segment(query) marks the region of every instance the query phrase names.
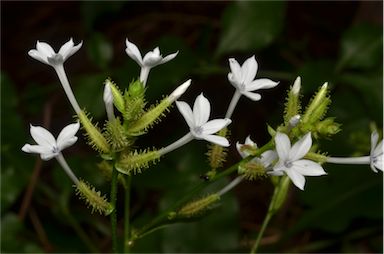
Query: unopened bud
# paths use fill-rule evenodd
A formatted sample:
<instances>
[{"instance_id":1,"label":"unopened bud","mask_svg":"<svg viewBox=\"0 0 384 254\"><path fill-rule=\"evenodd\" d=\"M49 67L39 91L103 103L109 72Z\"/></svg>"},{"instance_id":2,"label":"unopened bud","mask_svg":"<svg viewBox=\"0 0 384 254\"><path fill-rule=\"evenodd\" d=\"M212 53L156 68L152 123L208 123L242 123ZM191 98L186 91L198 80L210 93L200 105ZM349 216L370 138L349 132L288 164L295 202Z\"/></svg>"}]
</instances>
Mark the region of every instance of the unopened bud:
<instances>
[{"instance_id":1,"label":"unopened bud","mask_svg":"<svg viewBox=\"0 0 384 254\"><path fill-rule=\"evenodd\" d=\"M294 128L295 127L299 124L301 116L300 115L296 115L294 116L289 120L289 124L290 128Z\"/></svg>"},{"instance_id":2,"label":"unopened bud","mask_svg":"<svg viewBox=\"0 0 384 254\"><path fill-rule=\"evenodd\" d=\"M171 103L177 100L181 95L185 93L186 89L187 90L191 83L191 79L188 80L174 90L168 97L171 102Z\"/></svg>"},{"instance_id":3,"label":"unopened bud","mask_svg":"<svg viewBox=\"0 0 384 254\"><path fill-rule=\"evenodd\" d=\"M293 94L298 95L301 88L301 78L299 75L294 82L294 84L291 91L292 91Z\"/></svg>"}]
</instances>

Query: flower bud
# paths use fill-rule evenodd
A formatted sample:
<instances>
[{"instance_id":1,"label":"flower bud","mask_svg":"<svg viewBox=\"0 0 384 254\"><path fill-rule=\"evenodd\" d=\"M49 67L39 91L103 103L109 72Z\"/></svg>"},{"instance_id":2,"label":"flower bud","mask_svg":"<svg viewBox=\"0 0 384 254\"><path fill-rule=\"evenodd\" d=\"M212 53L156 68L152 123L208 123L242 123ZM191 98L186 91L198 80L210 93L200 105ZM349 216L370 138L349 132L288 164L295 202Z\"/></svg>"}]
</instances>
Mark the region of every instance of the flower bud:
<instances>
[{"instance_id":1,"label":"flower bud","mask_svg":"<svg viewBox=\"0 0 384 254\"><path fill-rule=\"evenodd\" d=\"M191 202L183 206L179 211L170 213L168 218L170 219L181 218L192 218L200 216L211 209L213 204L220 200L220 196L217 194L212 194L207 196Z\"/></svg>"},{"instance_id":2,"label":"flower bud","mask_svg":"<svg viewBox=\"0 0 384 254\"><path fill-rule=\"evenodd\" d=\"M108 78L105 82L105 85L109 87L113 96L113 102L117 109L122 113L124 112L125 105L124 103L124 99L122 94L119 90L117 86L109 79Z\"/></svg>"},{"instance_id":3,"label":"flower bud","mask_svg":"<svg viewBox=\"0 0 384 254\"><path fill-rule=\"evenodd\" d=\"M185 93L186 89L187 90L191 83L191 79L188 80L178 87L170 94L168 98L171 102L171 103L177 100L181 95Z\"/></svg>"},{"instance_id":4,"label":"flower bud","mask_svg":"<svg viewBox=\"0 0 384 254\"><path fill-rule=\"evenodd\" d=\"M284 122L286 126L289 125L289 121L295 116L299 114L301 109L299 91L300 91L301 83L301 78L297 77L291 89L288 93L288 96L286 100L285 109Z\"/></svg>"},{"instance_id":5,"label":"flower bud","mask_svg":"<svg viewBox=\"0 0 384 254\"><path fill-rule=\"evenodd\" d=\"M311 124L315 123L323 118L326 113L328 109L328 107L331 102L330 98L328 96L329 91L328 88L328 83L325 83L319 90L313 98L307 107L307 108L302 118L302 122Z\"/></svg>"}]
</instances>

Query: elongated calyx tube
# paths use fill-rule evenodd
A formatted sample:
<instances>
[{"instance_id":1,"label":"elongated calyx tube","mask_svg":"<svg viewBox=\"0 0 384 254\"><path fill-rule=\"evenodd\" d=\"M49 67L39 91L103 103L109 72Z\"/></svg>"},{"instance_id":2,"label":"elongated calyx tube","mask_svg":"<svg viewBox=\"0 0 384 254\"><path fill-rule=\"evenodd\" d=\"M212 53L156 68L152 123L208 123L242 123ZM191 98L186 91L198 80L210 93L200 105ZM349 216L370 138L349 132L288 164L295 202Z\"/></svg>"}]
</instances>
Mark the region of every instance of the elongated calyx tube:
<instances>
[{"instance_id":1,"label":"elongated calyx tube","mask_svg":"<svg viewBox=\"0 0 384 254\"><path fill-rule=\"evenodd\" d=\"M89 119L87 115L84 111L80 111L77 116L86 132L88 140L91 146L96 150L103 153L109 153L110 151L110 147L107 141L100 131L97 127L97 126L93 125L91 119Z\"/></svg>"},{"instance_id":2,"label":"elongated calyx tube","mask_svg":"<svg viewBox=\"0 0 384 254\"><path fill-rule=\"evenodd\" d=\"M101 194L101 192L100 191L96 191L94 187L91 186L87 183L82 180L80 180L76 186L76 191L82 200L83 199L92 210L92 212L100 212L98 213L103 214L106 216L110 214L114 209L114 207L107 201L105 196Z\"/></svg>"}]
</instances>

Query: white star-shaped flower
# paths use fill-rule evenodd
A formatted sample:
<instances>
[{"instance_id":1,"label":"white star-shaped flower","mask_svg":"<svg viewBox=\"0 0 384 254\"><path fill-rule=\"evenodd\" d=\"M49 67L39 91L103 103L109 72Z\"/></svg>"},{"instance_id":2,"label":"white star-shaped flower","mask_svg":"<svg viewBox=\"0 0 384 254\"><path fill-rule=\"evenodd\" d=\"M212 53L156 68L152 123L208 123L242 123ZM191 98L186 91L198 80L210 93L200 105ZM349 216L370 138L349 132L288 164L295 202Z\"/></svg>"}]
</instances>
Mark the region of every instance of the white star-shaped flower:
<instances>
[{"instance_id":1,"label":"white star-shaped flower","mask_svg":"<svg viewBox=\"0 0 384 254\"><path fill-rule=\"evenodd\" d=\"M30 132L32 137L38 145L25 144L22 148L22 151L29 153L35 153L40 154L42 160L49 160L59 155L63 149L73 145L78 139L75 135L80 128L80 124L78 123L70 124L62 129L56 141L54 137L49 131L42 127L30 125Z\"/></svg>"},{"instance_id":2,"label":"white star-shaped flower","mask_svg":"<svg viewBox=\"0 0 384 254\"><path fill-rule=\"evenodd\" d=\"M262 165L266 168L270 167L275 160L277 159L277 155L275 151L269 150L267 150L261 154L259 158L257 157L254 158L250 161ZM244 144L240 144L238 141L236 144L237 151L238 151L242 158L244 158L250 155L249 150L257 149L257 144L253 141L251 139L249 135L246 139Z\"/></svg>"},{"instance_id":3,"label":"white star-shaped flower","mask_svg":"<svg viewBox=\"0 0 384 254\"><path fill-rule=\"evenodd\" d=\"M37 41L36 45L36 49L31 49L28 53L31 57L43 63L50 65L54 67L58 65L62 65L66 60L80 49L82 45L82 42L75 46L74 45L72 38L70 40L63 45L60 49L58 53L56 53L50 45L46 43Z\"/></svg>"},{"instance_id":4,"label":"white star-shaped flower","mask_svg":"<svg viewBox=\"0 0 384 254\"><path fill-rule=\"evenodd\" d=\"M383 171L383 140L380 141L379 144L377 144L379 136L377 132L375 130L371 135L371 142L370 161L370 166L373 171L377 173L378 172L377 169Z\"/></svg>"},{"instance_id":5,"label":"white star-shaped flower","mask_svg":"<svg viewBox=\"0 0 384 254\"><path fill-rule=\"evenodd\" d=\"M275 82L269 79L258 79L254 80L258 69L258 65L254 56L252 56L245 61L242 66L233 58L230 58L229 61L231 71L228 75L228 79L233 86L242 94L254 101L257 101L261 99L261 94L252 92L261 89L265 89L272 88L278 85L278 82Z\"/></svg>"},{"instance_id":6,"label":"white star-shaped flower","mask_svg":"<svg viewBox=\"0 0 384 254\"><path fill-rule=\"evenodd\" d=\"M209 121L210 111L210 103L201 93L196 99L193 108L193 112L189 105L185 102L180 101L176 101L176 104L179 110L185 119L190 129L191 134L197 139L203 139L221 146L229 146L229 142L226 138L213 134L224 128L231 123L231 120L227 118L225 119L217 119Z\"/></svg>"},{"instance_id":7,"label":"white star-shaped flower","mask_svg":"<svg viewBox=\"0 0 384 254\"><path fill-rule=\"evenodd\" d=\"M137 46L129 41L130 40L126 39L126 52L132 59L138 63L141 68L140 79L141 80L145 86L149 73L150 69L158 65L163 64L173 59L177 56L178 52L162 57L162 56L158 47L157 47L152 51L147 52L143 58Z\"/></svg>"},{"instance_id":8,"label":"white star-shaped flower","mask_svg":"<svg viewBox=\"0 0 384 254\"><path fill-rule=\"evenodd\" d=\"M309 151L312 145L311 133L308 133L303 137L299 140L291 147L291 143L287 135L283 133L277 132L275 138L276 150L278 154L279 160L273 168L273 172L278 174L284 171L292 181L299 189L303 190L305 183L305 176L316 176L325 175L326 173L322 167L319 164L307 159L302 159Z\"/></svg>"}]
</instances>

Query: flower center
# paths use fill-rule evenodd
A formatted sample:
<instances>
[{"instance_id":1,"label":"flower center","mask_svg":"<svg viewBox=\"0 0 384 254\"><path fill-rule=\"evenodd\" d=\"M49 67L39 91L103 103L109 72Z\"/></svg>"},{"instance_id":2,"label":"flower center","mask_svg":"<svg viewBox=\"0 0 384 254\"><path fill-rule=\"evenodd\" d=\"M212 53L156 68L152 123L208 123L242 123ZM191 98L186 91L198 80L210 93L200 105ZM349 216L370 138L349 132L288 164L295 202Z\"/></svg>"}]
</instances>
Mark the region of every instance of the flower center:
<instances>
[{"instance_id":1,"label":"flower center","mask_svg":"<svg viewBox=\"0 0 384 254\"><path fill-rule=\"evenodd\" d=\"M53 153L58 154L60 151L58 147L54 146L53 145L52 152Z\"/></svg>"},{"instance_id":2,"label":"flower center","mask_svg":"<svg viewBox=\"0 0 384 254\"><path fill-rule=\"evenodd\" d=\"M293 162L287 161L285 163L284 161L284 166L287 168L291 168L293 164L291 163Z\"/></svg>"},{"instance_id":3,"label":"flower center","mask_svg":"<svg viewBox=\"0 0 384 254\"><path fill-rule=\"evenodd\" d=\"M53 65L56 65L63 64L64 60L62 55L60 54L54 54L56 55L52 55L52 56L47 58L48 62Z\"/></svg>"},{"instance_id":4,"label":"flower center","mask_svg":"<svg viewBox=\"0 0 384 254\"><path fill-rule=\"evenodd\" d=\"M192 131L197 135L200 136L202 134L203 130L204 129L200 126L195 126L197 127L194 127Z\"/></svg>"}]
</instances>

